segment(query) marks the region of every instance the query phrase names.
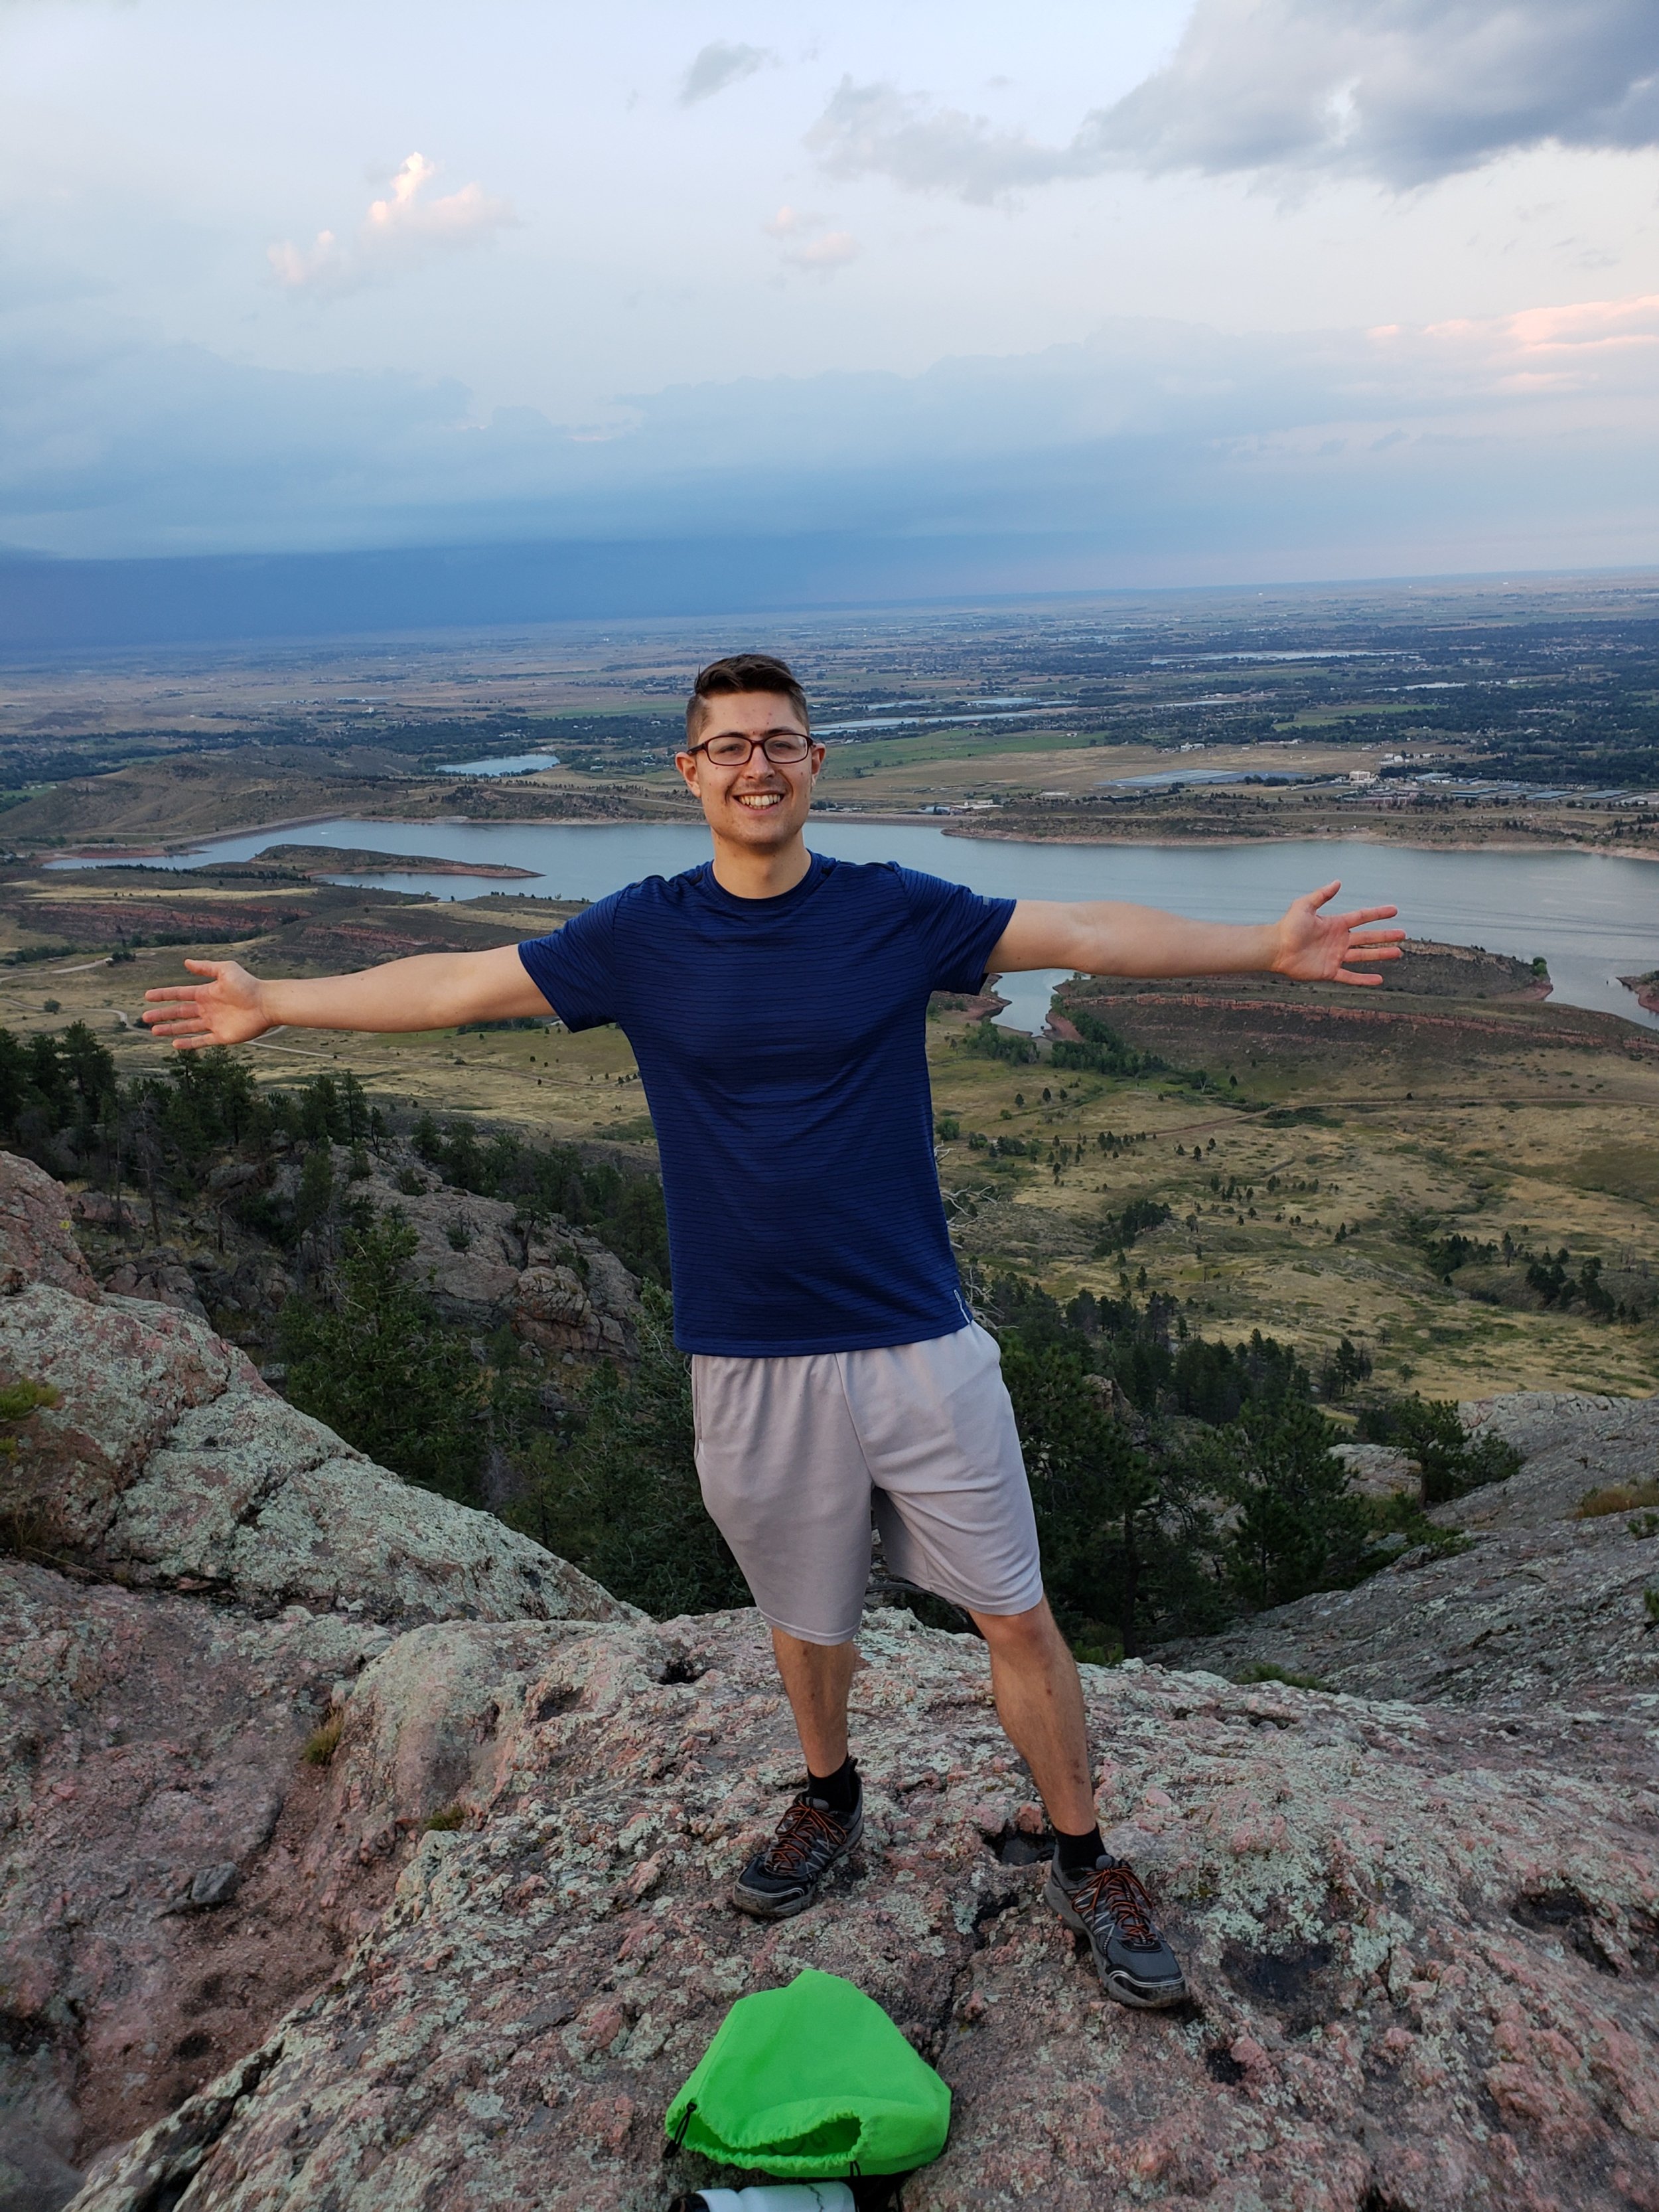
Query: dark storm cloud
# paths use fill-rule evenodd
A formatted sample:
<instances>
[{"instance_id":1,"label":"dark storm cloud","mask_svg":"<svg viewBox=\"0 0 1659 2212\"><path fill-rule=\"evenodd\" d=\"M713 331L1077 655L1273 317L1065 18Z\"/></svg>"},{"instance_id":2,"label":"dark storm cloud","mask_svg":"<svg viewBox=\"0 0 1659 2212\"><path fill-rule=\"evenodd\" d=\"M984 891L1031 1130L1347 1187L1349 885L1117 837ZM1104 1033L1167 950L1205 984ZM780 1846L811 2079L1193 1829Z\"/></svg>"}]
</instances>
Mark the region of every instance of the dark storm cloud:
<instances>
[{"instance_id":1,"label":"dark storm cloud","mask_svg":"<svg viewBox=\"0 0 1659 2212\"><path fill-rule=\"evenodd\" d=\"M989 203L1025 188L1128 167L1151 173L1313 172L1367 177L1407 189L1540 143L1625 150L1659 143L1659 0L1199 0L1172 59L1112 106L1091 112L1068 142L1051 144L903 94L890 85L842 80L806 143L836 176L884 175L902 186Z\"/></svg>"},{"instance_id":2,"label":"dark storm cloud","mask_svg":"<svg viewBox=\"0 0 1659 2212\"><path fill-rule=\"evenodd\" d=\"M1653 0L1200 0L1171 62L1086 127L1102 154L1152 169L1194 169L1211 173L1278 167L1334 169L1412 186L1549 140L1574 147L1630 149L1659 143L1659 8Z\"/></svg>"}]
</instances>

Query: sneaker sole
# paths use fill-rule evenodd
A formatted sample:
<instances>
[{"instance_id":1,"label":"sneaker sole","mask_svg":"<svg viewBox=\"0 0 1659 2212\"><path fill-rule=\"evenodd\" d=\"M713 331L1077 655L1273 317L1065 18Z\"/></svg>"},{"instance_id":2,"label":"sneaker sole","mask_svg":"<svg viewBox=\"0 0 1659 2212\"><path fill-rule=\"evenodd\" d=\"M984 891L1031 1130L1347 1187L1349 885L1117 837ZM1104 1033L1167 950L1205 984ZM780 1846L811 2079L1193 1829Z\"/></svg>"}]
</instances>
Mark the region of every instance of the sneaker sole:
<instances>
[{"instance_id":1,"label":"sneaker sole","mask_svg":"<svg viewBox=\"0 0 1659 2212\"><path fill-rule=\"evenodd\" d=\"M745 1915L761 1920L781 1920L794 1917L817 1903L823 1882L862 1841L862 1808L856 1823L840 1849L807 1890L780 1898L744 1888L740 1879L728 1893L731 1904Z\"/></svg>"},{"instance_id":2,"label":"sneaker sole","mask_svg":"<svg viewBox=\"0 0 1659 2212\"><path fill-rule=\"evenodd\" d=\"M1175 1984L1139 1984L1119 1970L1103 1965L1096 1948L1092 1933L1065 1891L1051 1874L1045 1887L1045 1899L1068 1926L1088 1940L1098 1978L1107 1995L1129 2008L1155 2010L1170 2008L1185 2001L1188 1992L1184 1979Z\"/></svg>"}]
</instances>

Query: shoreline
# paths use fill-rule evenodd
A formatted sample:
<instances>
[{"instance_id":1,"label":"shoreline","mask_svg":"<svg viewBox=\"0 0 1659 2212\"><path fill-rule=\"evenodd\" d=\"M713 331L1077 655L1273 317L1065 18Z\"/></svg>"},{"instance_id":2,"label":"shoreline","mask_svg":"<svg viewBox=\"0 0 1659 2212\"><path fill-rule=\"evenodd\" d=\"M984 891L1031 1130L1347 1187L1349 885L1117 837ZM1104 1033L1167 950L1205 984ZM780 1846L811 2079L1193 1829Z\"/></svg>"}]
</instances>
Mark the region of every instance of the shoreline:
<instances>
[{"instance_id":1,"label":"shoreline","mask_svg":"<svg viewBox=\"0 0 1659 2212\"><path fill-rule=\"evenodd\" d=\"M132 847L81 848L72 852L57 849L20 855L21 865L33 866L87 865L185 858L226 838L307 828L320 823L340 821L405 827L410 817L364 813L342 814L333 810L243 827L234 825L177 842ZM592 817L526 817L507 821L477 821L465 816L421 817L427 826L474 828L486 830L552 827L610 828L639 826L659 819L649 816L623 817L614 821L597 821ZM476 867L460 863L432 864L430 872L507 874L532 878L538 872L482 864ZM254 855L246 861L225 862L225 866L252 866L261 856ZM405 856L388 853L387 860L402 860Z\"/></svg>"},{"instance_id":2,"label":"shoreline","mask_svg":"<svg viewBox=\"0 0 1659 2212\"><path fill-rule=\"evenodd\" d=\"M1334 842L1329 832L1316 826L1263 836L1194 836L1174 830L1152 835L1115 835L1097 830L1064 835L1036 835L1029 830L987 826L915 811L837 810L835 817L809 816L809 843L812 822L836 819L863 825L937 828L944 837L975 842L1068 846L1157 847L1192 850L1244 848L1294 842ZM406 827L411 817L328 811L245 827L233 826L178 842L34 853L22 857L24 865L37 867L184 858L225 838L295 830L331 820ZM1554 854L1659 862L1659 850L1638 846L1591 847L1569 842L1458 838L1429 842L1344 828L1340 841L1428 853L1501 852L1522 855ZM538 815L480 821L466 816L421 817L430 826L501 830L550 828L611 829L699 823L701 817L642 814L602 820L588 816ZM502 872L491 864L453 863L422 870L406 865L402 872L494 875ZM536 870L509 872L533 880ZM388 853L387 862L398 862L404 856Z\"/></svg>"},{"instance_id":3,"label":"shoreline","mask_svg":"<svg viewBox=\"0 0 1659 2212\"><path fill-rule=\"evenodd\" d=\"M1158 846L1195 850L1243 848L1302 842L1337 842L1336 837L1313 828L1279 835L1196 836L1175 834L1141 836L1103 835L1037 836L1028 831L945 827L941 834L970 842L1000 842L1040 845L1136 847ZM1523 855L1574 854L1587 857L1659 861L1659 851L1633 847L1592 848L1576 843L1535 841L1448 839L1432 842L1343 830L1340 841L1372 844L1380 848L1428 852L1504 852ZM913 822L918 817L865 816L860 819Z\"/></svg>"}]
</instances>

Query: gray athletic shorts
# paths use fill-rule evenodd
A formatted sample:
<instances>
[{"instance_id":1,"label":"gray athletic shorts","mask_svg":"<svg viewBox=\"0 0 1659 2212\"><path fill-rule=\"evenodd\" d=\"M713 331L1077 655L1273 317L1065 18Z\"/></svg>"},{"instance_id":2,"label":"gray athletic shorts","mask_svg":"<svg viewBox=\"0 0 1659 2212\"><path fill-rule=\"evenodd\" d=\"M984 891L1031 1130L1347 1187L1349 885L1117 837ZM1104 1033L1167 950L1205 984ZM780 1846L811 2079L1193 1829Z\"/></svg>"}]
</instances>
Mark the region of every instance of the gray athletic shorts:
<instances>
[{"instance_id":1,"label":"gray athletic shorts","mask_svg":"<svg viewBox=\"0 0 1659 2212\"><path fill-rule=\"evenodd\" d=\"M977 1613L1007 1616L1038 1604L1043 1593L1032 1502L995 1340L975 1324L947 1336L902 1346L811 1355L750 1358L696 1355L692 1367L696 1462L703 1498L769 1625L807 1642L833 1646L857 1634L872 1559L872 1510L890 1569L897 1578Z\"/></svg>"}]
</instances>

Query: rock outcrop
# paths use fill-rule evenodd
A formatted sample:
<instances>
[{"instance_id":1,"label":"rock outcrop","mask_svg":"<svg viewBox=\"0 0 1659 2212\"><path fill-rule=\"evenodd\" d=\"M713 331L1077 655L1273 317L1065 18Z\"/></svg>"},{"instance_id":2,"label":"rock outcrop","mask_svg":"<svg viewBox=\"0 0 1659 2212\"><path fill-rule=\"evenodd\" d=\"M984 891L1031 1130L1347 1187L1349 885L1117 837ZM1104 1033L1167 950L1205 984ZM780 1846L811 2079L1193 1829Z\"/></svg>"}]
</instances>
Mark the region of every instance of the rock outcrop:
<instances>
[{"instance_id":1,"label":"rock outcrop","mask_svg":"<svg viewBox=\"0 0 1659 2212\"><path fill-rule=\"evenodd\" d=\"M656 1625L484 1516L411 1492L288 1407L200 1321L163 1304L100 1294L77 1261L61 1191L32 1170L0 1162L0 1379L40 1376L62 1394L25 1426L0 1580L0 2208L12 2211L134 2212L283 2212L534 2206L553 2212L656 2212L708 2171L664 2154L660 2115L733 1997L814 1964L856 1979L947 2077L956 2102L945 2156L902 2186L907 2212L1162 2206L1178 2212L1659 2211L1659 1911L1652 1692L1610 1672L1592 1695L1415 1705L1140 1666L1084 1670L1109 1840L1141 1866L1191 1966L1193 2002L1177 2015L1133 2015L1109 2003L1042 1899L1042 1815L994 1717L981 1645L887 1610L867 1614L852 1703L868 1797L866 1849L811 1914L770 1928L732 1913L725 1887L797 1784L799 1753L758 1618L745 1611Z\"/></svg>"},{"instance_id":2,"label":"rock outcrop","mask_svg":"<svg viewBox=\"0 0 1659 2212\"><path fill-rule=\"evenodd\" d=\"M868 1618L852 1705L867 1778L864 1862L801 1919L768 1929L732 1914L723 1892L796 1784L798 1753L753 1614L593 1630L441 1624L404 1639L357 1680L331 1783L337 1859L460 1782L465 1826L415 1840L390 1908L331 1983L227 2073L92 2175L76 2212L130 2212L185 2196L188 2212L321 2212L321 2207L534 2205L552 2212L648 2212L709 2169L664 2157L660 2115L733 1998L812 1966L848 1975L880 2002L953 2087L952 2135L942 2160L904 2184L906 2212L1120 2207L1626 2207L1659 2203L1655 1794L1645 1731L1613 1724L1589 1740L1567 1720L1436 1713L1139 1668L1085 1671L1110 1840L1145 1868L1191 1966L1194 2003L1177 2018L1133 2015L1109 2003L1042 1898L1041 1814L995 1722L980 1645L890 1613Z\"/></svg>"},{"instance_id":3,"label":"rock outcrop","mask_svg":"<svg viewBox=\"0 0 1659 2212\"><path fill-rule=\"evenodd\" d=\"M368 1173L354 1176L350 1150L333 1148L336 1185L381 1216L393 1212L414 1228L417 1242L410 1265L447 1321L483 1333L507 1327L550 1359L577 1363L602 1358L626 1362L635 1351L639 1284L617 1255L597 1238L556 1216L533 1219L507 1201L482 1197L447 1184L406 1145L367 1158ZM264 1335L295 1285L274 1251L257 1248L227 1255L200 1250L191 1255L161 1243L132 1247L125 1243L105 1253L100 1269L104 1291L172 1306L237 1334ZM83 1191L66 1202L70 1219L90 1229L130 1236L144 1224L104 1193ZM230 1200L259 1188L264 1171L249 1162L232 1161L209 1177L209 1196ZM290 1156L276 1170L277 1195L292 1202L300 1183L300 1163Z\"/></svg>"},{"instance_id":4,"label":"rock outcrop","mask_svg":"<svg viewBox=\"0 0 1659 2212\"><path fill-rule=\"evenodd\" d=\"M1471 1540L1468 1549L1436 1559L1417 1549L1352 1590L1321 1593L1254 1616L1227 1635L1167 1645L1156 1655L1167 1665L1200 1664L1234 1677L1266 1664L1359 1695L1528 1708L1540 1699L1621 1703L1626 1692L1659 1693L1659 1639L1644 1593L1659 1584L1659 1518L1628 1511L1577 1517L1587 1493L1659 1482L1659 1402L1551 1393L1516 1393L1463 1407L1466 1427L1502 1436L1527 1455L1518 1474L1431 1511L1429 1519Z\"/></svg>"},{"instance_id":5,"label":"rock outcrop","mask_svg":"<svg viewBox=\"0 0 1659 2212\"><path fill-rule=\"evenodd\" d=\"M560 1219L530 1221L510 1202L476 1195L447 1185L406 1147L400 1161L369 1158L370 1173L349 1185L380 1213L396 1210L415 1230L418 1242L411 1264L416 1274L430 1282L440 1310L451 1320L481 1330L505 1325L545 1352L581 1358L625 1357L633 1349L639 1285L614 1254L592 1237ZM343 1183L349 1172L349 1154L337 1150L337 1175ZM297 1170L289 1170L288 1180L297 1184Z\"/></svg>"},{"instance_id":6,"label":"rock outcrop","mask_svg":"<svg viewBox=\"0 0 1659 2212\"><path fill-rule=\"evenodd\" d=\"M0 1301L0 1371L52 1383L61 1403L35 1416L9 1477L15 1510L38 1524L37 1553L134 1587L168 1587L222 1595L263 1612L296 1603L315 1609L356 1606L372 1618L403 1623L463 1615L501 1619L623 1616L628 1611L575 1569L489 1517L410 1488L271 1391L242 1353L173 1305L99 1292L74 1246L63 1191L29 1164L0 1154L0 1233L20 1228L0 1267L19 1285Z\"/></svg>"},{"instance_id":7,"label":"rock outcrop","mask_svg":"<svg viewBox=\"0 0 1659 2212\"><path fill-rule=\"evenodd\" d=\"M0 2201L16 2212L62 2202L88 2152L158 2118L259 2039L289 2004L331 1973L354 1932L350 1913L321 1911L300 1863L314 1826L323 1776L301 1758L305 1741L327 1720L335 1689L388 1647L392 1632L360 1614L309 1615L303 1608L264 1621L238 1608L76 1579L27 1562L3 1560L0 1571L0 1992L6 2035L0 2054Z\"/></svg>"}]
</instances>

